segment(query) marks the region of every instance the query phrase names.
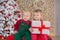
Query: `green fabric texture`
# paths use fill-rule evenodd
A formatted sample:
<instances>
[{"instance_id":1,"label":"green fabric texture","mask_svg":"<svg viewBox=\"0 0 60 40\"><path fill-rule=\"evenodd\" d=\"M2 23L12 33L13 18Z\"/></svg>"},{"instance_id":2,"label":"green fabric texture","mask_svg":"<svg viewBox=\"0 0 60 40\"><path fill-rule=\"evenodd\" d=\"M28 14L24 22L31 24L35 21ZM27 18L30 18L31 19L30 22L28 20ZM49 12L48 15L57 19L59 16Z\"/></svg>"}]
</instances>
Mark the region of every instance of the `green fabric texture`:
<instances>
[{"instance_id":1,"label":"green fabric texture","mask_svg":"<svg viewBox=\"0 0 60 40\"><path fill-rule=\"evenodd\" d=\"M14 40L22 40L22 37L24 37L24 40L30 40L31 39L30 36L29 27L30 26L23 23L25 22L21 22L18 29L18 33L14 34Z\"/></svg>"}]
</instances>

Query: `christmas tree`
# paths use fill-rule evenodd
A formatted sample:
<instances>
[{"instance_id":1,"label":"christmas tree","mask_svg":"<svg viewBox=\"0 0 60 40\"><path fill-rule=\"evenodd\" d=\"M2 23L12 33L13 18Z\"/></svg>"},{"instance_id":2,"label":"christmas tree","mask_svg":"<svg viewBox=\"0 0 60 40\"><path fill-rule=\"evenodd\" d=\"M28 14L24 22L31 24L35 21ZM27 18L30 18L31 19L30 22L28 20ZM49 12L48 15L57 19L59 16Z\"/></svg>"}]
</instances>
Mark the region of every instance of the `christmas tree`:
<instances>
[{"instance_id":1,"label":"christmas tree","mask_svg":"<svg viewBox=\"0 0 60 40\"><path fill-rule=\"evenodd\" d=\"M8 36L13 34L14 30L14 25L16 22L16 21L20 19L20 12L18 7L18 3L17 5L16 0L0 0L0 36Z\"/></svg>"}]
</instances>

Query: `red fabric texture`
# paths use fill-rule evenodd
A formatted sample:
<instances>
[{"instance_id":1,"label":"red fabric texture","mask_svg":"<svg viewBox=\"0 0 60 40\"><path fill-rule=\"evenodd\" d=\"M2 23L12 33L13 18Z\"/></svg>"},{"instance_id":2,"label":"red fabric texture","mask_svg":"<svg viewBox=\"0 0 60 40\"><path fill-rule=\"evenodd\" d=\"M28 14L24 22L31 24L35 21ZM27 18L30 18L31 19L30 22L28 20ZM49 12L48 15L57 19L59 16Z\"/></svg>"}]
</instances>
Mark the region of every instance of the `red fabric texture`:
<instances>
[{"instance_id":1,"label":"red fabric texture","mask_svg":"<svg viewBox=\"0 0 60 40\"><path fill-rule=\"evenodd\" d=\"M47 35L41 34L36 37L38 37L37 40L48 40Z\"/></svg>"},{"instance_id":2,"label":"red fabric texture","mask_svg":"<svg viewBox=\"0 0 60 40\"><path fill-rule=\"evenodd\" d=\"M12 35L10 36L8 36L6 40L14 40L14 36Z\"/></svg>"},{"instance_id":3,"label":"red fabric texture","mask_svg":"<svg viewBox=\"0 0 60 40\"><path fill-rule=\"evenodd\" d=\"M18 29L20 22L24 22L26 24L31 25L31 21L26 21L22 19L20 20L18 20L14 26L14 30L18 30Z\"/></svg>"},{"instance_id":4,"label":"red fabric texture","mask_svg":"<svg viewBox=\"0 0 60 40\"><path fill-rule=\"evenodd\" d=\"M31 34L31 40L37 40L37 34Z\"/></svg>"}]
</instances>

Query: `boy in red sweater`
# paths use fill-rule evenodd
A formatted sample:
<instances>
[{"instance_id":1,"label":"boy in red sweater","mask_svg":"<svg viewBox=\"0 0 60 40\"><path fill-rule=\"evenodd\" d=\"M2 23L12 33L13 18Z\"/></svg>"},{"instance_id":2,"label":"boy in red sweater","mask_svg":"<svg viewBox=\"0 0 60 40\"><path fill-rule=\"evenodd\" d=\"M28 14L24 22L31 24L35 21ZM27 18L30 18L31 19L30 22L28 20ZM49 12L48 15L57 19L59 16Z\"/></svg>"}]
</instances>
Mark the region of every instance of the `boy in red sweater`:
<instances>
[{"instance_id":1,"label":"boy in red sweater","mask_svg":"<svg viewBox=\"0 0 60 40\"><path fill-rule=\"evenodd\" d=\"M25 11L23 14L22 19L18 21L17 22L14 26L15 32L14 36L14 40L22 40L22 37L24 37L24 40L30 40L31 39L30 36L30 31L29 30L31 26L31 20L30 22L31 14L29 11Z\"/></svg>"}]
</instances>

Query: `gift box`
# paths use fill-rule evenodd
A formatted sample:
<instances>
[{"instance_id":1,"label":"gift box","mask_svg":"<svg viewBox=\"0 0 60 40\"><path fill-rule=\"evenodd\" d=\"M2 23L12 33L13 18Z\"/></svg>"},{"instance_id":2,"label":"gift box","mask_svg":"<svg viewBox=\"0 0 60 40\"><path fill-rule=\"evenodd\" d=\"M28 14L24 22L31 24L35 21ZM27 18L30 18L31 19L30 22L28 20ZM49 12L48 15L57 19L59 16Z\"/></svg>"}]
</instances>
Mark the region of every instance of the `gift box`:
<instances>
[{"instance_id":1,"label":"gift box","mask_svg":"<svg viewBox=\"0 0 60 40\"><path fill-rule=\"evenodd\" d=\"M32 34L48 34L49 36L50 26L50 22L48 21L32 21L32 27L33 31Z\"/></svg>"}]
</instances>

